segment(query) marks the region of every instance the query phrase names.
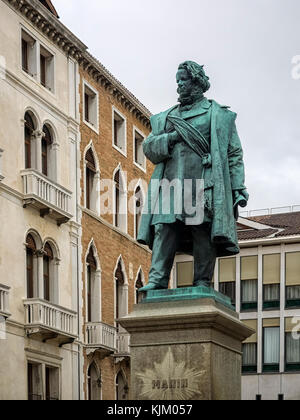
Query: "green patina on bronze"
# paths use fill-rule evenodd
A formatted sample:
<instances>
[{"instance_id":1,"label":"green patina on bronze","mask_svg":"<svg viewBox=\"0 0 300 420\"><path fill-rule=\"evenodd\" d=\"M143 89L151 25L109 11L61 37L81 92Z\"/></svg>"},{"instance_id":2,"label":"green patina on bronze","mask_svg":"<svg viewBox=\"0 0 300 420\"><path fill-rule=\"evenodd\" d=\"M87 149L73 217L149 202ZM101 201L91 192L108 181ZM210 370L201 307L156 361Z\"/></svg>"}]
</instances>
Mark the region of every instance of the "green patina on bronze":
<instances>
[{"instance_id":1,"label":"green patina on bronze","mask_svg":"<svg viewBox=\"0 0 300 420\"><path fill-rule=\"evenodd\" d=\"M147 214L143 214L138 236L138 241L149 246L153 251L153 256L148 285L143 291L168 288L168 277L175 250L168 238L174 239L169 226L180 226L186 224L186 213L177 214L174 210L174 202L169 214L150 214L153 201L163 202L164 198L161 189L152 181L166 179L170 181L174 179L204 179L205 193L204 219L199 228L199 237L204 231L209 233L209 238L198 241L195 231L182 237L176 246L176 252L193 253L195 261L195 279L194 286L208 285L211 280L216 258L239 254L239 249L236 226L236 220L238 216L238 206L245 207L249 198L245 185L245 176L242 147L235 124L237 114L229 110L227 106L222 106L213 100L205 99L204 94L210 87L209 79L201 66L196 63L188 61L179 66L177 77L179 100L180 104L151 118L152 132L143 145L145 156L156 165L149 187L148 194ZM199 256L204 256L206 261L199 261Z\"/></svg>"},{"instance_id":2,"label":"green patina on bronze","mask_svg":"<svg viewBox=\"0 0 300 420\"><path fill-rule=\"evenodd\" d=\"M181 288L170 290L154 290L148 291L147 296L142 300L141 304L152 303L178 301L200 299L212 299L219 303L224 305L234 311L236 309L232 306L230 298L227 297L211 288L202 286L198 287Z\"/></svg>"}]
</instances>

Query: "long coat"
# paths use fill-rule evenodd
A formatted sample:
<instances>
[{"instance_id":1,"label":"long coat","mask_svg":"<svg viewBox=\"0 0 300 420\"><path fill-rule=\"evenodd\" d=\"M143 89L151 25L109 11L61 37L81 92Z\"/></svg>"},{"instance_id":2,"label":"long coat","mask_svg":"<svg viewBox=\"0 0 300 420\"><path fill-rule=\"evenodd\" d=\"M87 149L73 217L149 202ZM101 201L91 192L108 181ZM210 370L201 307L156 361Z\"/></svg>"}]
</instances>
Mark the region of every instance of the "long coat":
<instances>
[{"instance_id":1,"label":"long coat","mask_svg":"<svg viewBox=\"0 0 300 420\"><path fill-rule=\"evenodd\" d=\"M237 115L225 107L221 106L214 101L210 101L211 105L211 152L212 166L205 171L204 178L205 191L212 193L212 207L211 240L216 244L218 257L234 255L239 253L236 225L236 216L237 212L234 207L233 196L234 191L245 191L245 176L242 146L237 131L235 122ZM176 107L172 108L151 118L152 132L143 144L145 155L156 165L148 190L148 198L142 218L137 242L148 245L152 250L154 237L154 227L152 223L151 205L159 196L158 180L163 179L166 160L171 158L168 140L169 136L166 132L167 118L169 114ZM192 241L190 240L189 249L177 250L188 252L192 250ZM196 116L195 111L192 117Z\"/></svg>"}]
</instances>

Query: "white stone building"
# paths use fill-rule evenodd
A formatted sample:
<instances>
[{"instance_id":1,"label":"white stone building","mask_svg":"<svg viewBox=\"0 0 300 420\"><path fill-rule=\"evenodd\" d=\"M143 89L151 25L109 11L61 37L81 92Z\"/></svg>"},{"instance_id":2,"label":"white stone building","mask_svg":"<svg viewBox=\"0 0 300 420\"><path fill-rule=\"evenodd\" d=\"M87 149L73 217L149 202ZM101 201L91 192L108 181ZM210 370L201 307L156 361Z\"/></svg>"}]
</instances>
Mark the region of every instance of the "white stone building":
<instances>
[{"instance_id":1,"label":"white stone building","mask_svg":"<svg viewBox=\"0 0 300 420\"><path fill-rule=\"evenodd\" d=\"M0 399L42 400L51 399L79 399L81 394L81 328L78 313L81 306L80 281L80 251L79 174L79 77L76 50L86 50L85 46L61 24L51 1L25 0L0 0L0 219L1 223L0 234Z\"/></svg>"},{"instance_id":2,"label":"white stone building","mask_svg":"<svg viewBox=\"0 0 300 420\"><path fill-rule=\"evenodd\" d=\"M238 229L241 252L238 256L219 259L216 265L214 280L215 289L231 297L232 303L240 315L240 319L257 332L243 344L243 360L242 399L247 400L275 400L279 399L292 400L300 400L300 212L280 213L275 209L267 215L239 219ZM173 271L173 278L174 286L182 286L192 283L193 269L192 259L182 255L177 256Z\"/></svg>"}]
</instances>

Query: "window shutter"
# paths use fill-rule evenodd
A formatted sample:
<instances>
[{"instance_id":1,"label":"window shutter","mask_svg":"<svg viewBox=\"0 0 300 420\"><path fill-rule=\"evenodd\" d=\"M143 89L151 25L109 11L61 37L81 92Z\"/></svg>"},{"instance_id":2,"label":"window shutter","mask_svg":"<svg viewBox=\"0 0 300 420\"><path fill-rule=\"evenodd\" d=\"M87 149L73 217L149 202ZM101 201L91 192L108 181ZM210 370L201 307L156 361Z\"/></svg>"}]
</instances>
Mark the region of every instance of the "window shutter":
<instances>
[{"instance_id":1,"label":"window shutter","mask_svg":"<svg viewBox=\"0 0 300 420\"><path fill-rule=\"evenodd\" d=\"M294 332L293 331L297 330L297 324L299 324L299 322L293 323L294 318L285 318L285 332L290 333Z\"/></svg>"},{"instance_id":2,"label":"window shutter","mask_svg":"<svg viewBox=\"0 0 300 420\"><path fill-rule=\"evenodd\" d=\"M257 280L258 278L258 256L252 256L250 257L242 257L241 260L241 280Z\"/></svg>"},{"instance_id":3,"label":"window shutter","mask_svg":"<svg viewBox=\"0 0 300 420\"><path fill-rule=\"evenodd\" d=\"M192 285L194 280L194 265L193 261L189 261L191 262L187 262L177 263L177 287L187 287Z\"/></svg>"},{"instance_id":4,"label":"window shutter","mask_svg":"<svg viewBox=\"0 0 300 420\"><path fill-rule=\"evenodd\" d=\"M276 284L280 284L280 277L281 255L279 254L276 254L272 255L264 255L263 258L263 284L266 285Z\"/></svg>"},{"instance_id":5,"label":"window shutter","mask_svg":"<svg viewBox=\"0 0 300 420\"><path fill-rule=\"evenodd\" d=\"M268 319L264 319L263 322L263 328L280 327L280 318L272 318Z\"/></svg>"},{"instance_id":6,"label":"window shutter","mask_svg":"<svg viewBox=\"0 0 300 420\"><path fill-rule=\"evenodd\" d=\"M287 253L286 256L286 285L289 286L293 286L300 285L300 252L295 252L291 253Z\"/></svg>"},{"instance_id":7,"label":"window shutter","mask_svg":"<svg viewBox=\"0 0 300 420\"><path fill-rule=\"evenodd\" d=\"M235 282L236 280L236 259L234 258L229 258L225 259L220 259L219 264L219 281L220 283L231 282Z\"/></svg>"},{"instance_id":8,"label":"window shutter","mask_svg":"<svg viewBox=\"0 0 300 420\"><path fill-rule=\"evenodd\" d=\"M255 333L242 343L245 344L257 343L257 329L258 323L256 319L254 320L244 320L242 321L245 325L254 330L255 330Z\"/></svg>"}]
</instances>

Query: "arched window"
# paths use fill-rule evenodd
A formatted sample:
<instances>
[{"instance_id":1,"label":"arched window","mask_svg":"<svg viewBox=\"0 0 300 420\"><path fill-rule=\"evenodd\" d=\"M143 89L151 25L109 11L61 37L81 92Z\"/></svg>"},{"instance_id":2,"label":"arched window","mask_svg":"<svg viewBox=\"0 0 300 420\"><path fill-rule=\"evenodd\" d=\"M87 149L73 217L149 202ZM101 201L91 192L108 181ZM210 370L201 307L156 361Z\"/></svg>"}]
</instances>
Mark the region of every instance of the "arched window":
<instances>
[{"instance_id":1,"label":"arched window","mask_svg":"<svg viewBox=\"0 0 300 420\"><path fill-rule=\"evenodd\" d=\"M117 375L116 380L116 398L118 401L127 400L128 400L128 394L129 388L126 380L125 379L123 374L121 370Z\"/></svg>"},{"instance_id":2,"label":"arched window","mask_svg":"<svg viewBox=\"0 0 300 420\"><path fill-rule=\"evenodd\" d=\"M25 169L29 169L33 167L33 157L32 138L33 133L35 130L35 126L33 120L31 116L28 112L26 112L25 117L24 132L25 152Z\"/></svg>"},{"instance_id":3,"label":"arched window","mask_svg":"<svg viewBox=\"0 0 300 420\"><path fill-rule=\"evenodd\" d=\"M45 176L49 176L50 162L50 149L53 142L53 140L51 132L48 126L44 124L43 129L44 136L42 139L42 147L41 145L42 154L41 158L42 160L42 172Z\"/></svg>"},{"instance_id":4,"label":"arched window","mask_svg":"<svg viewBox=\"0 0 300 420\"><path fill-rule=\"evenodd\" d=\"M88 400L91 401L97 400L101 400L101 376L99 376L95 363L93 363L89 366L88 373L87 381L88 383Z\"/></svg>"},{"instance_id":5,"label":"arched window","mask_svg":"<svg viewBox=\"0 0 300 420\"><path fill-rule=\"evenodd\" d=\"M27 292L27 298L30 299L35 297L35 283L36 269L36 265L34 259L36 255L37 248L36 247L36 243L32 235L30 234L29 234L26 239L26 258Z\"/></svg>"},{"instance_id":6,"label":"arched window","mask_svg":"<svg viewBox=\"0 0 300 420\"><path fill-rule=\"evenodd\" d=\"M120 171L117 171L114 178L115 188L115 226L118 227L119 227L120 223L120 202L121 198L120 185Z\"/></svg>"},{"instance_id":7,"label":"arched window","mask_svg":"<svg viewBox=\"0 0 300 420\"><path fill-rule=\"evenodd\" d=\"M95 309L94 307L95 297L93 292L95 280L95 275L97 268L97 264L95 258L93 254L92 247L90 247L89 255L88 253L86 264L87 262L87 321L89 322L100 321L94 319Z\"/></svg>"},{"instance_id":8,"label":"arched window","mask_svg":"<svg viewBox=\"0 0 300 420\"><path fill-rule=\"evenodd\" d=\"M44 247L43 266L44 291L44 300L53 302L54 296L53 297L54 277L53 262L54 258L52 249L49 243L46 243Z\"/></svg>"},{"instance_id":9,"label":"arched window","mask_svg":"<svg viewBox=\"0 0 300 420\"><path fill-rule=\"evenodd\" d=\"M142 271L140 269L135 285L136 299L136 303L140 303L140 297L139 288L140 290L143 286L144 287L143 279L142 275Z\"/></svg>"},{"instance_id":10,"label":"arched window","mask_svg":"<svg viewBox=\"0 0 300 420\"><path fill-rule=\"evenodd\" d=\"M139 229L141 221L143 206L144 205L143 200L143 196L142 191L140 187L137 187L137 188L135 192L135 239L137 239Z\"/></svg>"},{"instance_id":11,"label":"arched window","mask_svg":"<svg viewBox=\"0 0 300 420\"><path fill-rule=\"evenodd\" d=\"M115 278L115 319L121 318L127 315L128 307L127 302L128 304L128 285L126 285L125 277L122 265L122 261L120 257L114 276ZM118 331L123 331L121 326L117 325Z\"/></svg>"},{"instance_id":12,"label":"arched window","mask_svg":"<svg viewBox=\"0 0 300 420\"><path fill-rule=\"evenodd\" d=\"M96 167L94 155L91 147L86 153L85 158L86 173L85 188L85 194L86 208L92 210L96 210L96 198L95 196L96 192L95 177L97 170L96 172Z\"/></svg>"},{"instance_id":13,"label":"arched window","mask_svg":"<svg viewBox=\"0 0 300 420\"><path fill-rule=\"evenodd\" d=\"M127 207L126 190L121 172L120 168L115 174L114 179L114 184L115 188L114 195L115 208L114 217L114 225L126 233L127 227Z\"/></svg>"}]
</instances>

